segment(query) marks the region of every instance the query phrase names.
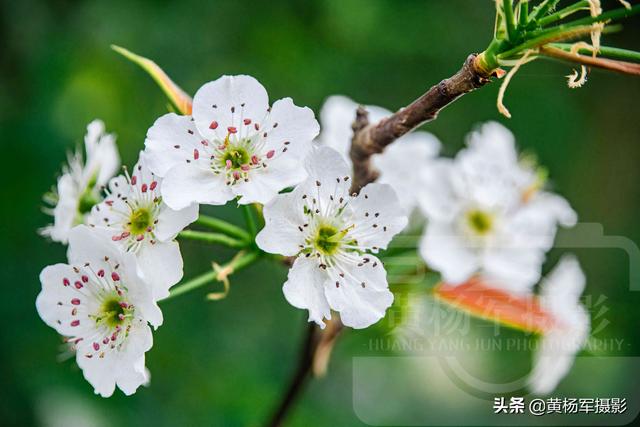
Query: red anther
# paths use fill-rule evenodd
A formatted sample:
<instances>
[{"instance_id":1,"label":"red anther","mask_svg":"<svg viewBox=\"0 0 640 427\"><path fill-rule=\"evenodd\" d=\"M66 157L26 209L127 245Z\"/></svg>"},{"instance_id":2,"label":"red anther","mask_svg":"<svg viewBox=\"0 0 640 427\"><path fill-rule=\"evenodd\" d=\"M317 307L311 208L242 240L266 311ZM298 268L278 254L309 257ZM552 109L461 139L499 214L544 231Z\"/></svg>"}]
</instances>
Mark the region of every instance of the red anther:
<instances>
[{"instance_id":1,"label":"red anther","mask_svg":"<svg viewBox=\"0 0 640 427\"><path fill-rule=\"evenodd\" d=\"M199 158L199 153L198 149L194 149L193 152L193 154L194 160L198 160Z\"/></svg>"},{"instance_id":2,"label":"red anther","mask_svg":"<svg viewBox=\"0 0 640 427\"><path fill-rule=\"evenodd\" d=\"M105 272L104 271L103 269L102 269L98 271L97 274L100 277L104 277Z\"/></svg>"},{"instance_id":3,"label":"red anther","mask_svg":"<svg viewBox=\"0 0 640 427\"><path fill-rule=\"evenodd\" d=\"M251 119L247 118L243 120L244 124L247 125L251 124L252 120L251 122Z\"/></svg>"},{"instance_id":4,"label":"red anther","mask_svg":"<svg viewBox=\"0 0 640 427\"><path fill-rule=\"evenodd\" d=\"M115 341L117 338L117 334L115 331L111 336L111 341Z\"/></svg>"},{"instance_id":5,"label":"red anther","mask_svg":"<svg viewBox=\"0 0 640 427\"><path fill-rule=\"evenodd\" d=\"M131 185L136 185L137 181L137 175L136 177L135 175L131 177Z\"/></svg>"},{"instance_id":6,"label":"red anther","mask_svg":"<svg viewBox=\"0 0 640 427\"><path fill-rule=\"evenodd\" d=\"M138 242L143 240L144 239L144 235L142 233L140 236L139 234L136 238L136 242L137 240Z\"/></svg>"},{"instance_id":7,"label":"red anther","mask_svg":"<svg viewBox=\"0 0 640 427\"><path fill-rule=\"evenodd\" d=\"M122 237L121 235L115 235L113 236L112 237L112 241L119 241L123 238Z\"/></svg>"},{"instance_id":8,"label":"red anther","mask_svg":"<svg viewBox=\"0 0 640 427\"><path fill-rule=\"evenodd\" d=\"M119 281L120 279L120 277L117 272L112 272L111 275L112 280L115 281Z\"/></svg>"},{"instance_id":9,"label":"red anther","mask_svg":"<svg viewBox=\"0 0 640 427\"><path fill-rule=\"evenodd\" d=\"M83 288L83 284L79 281L76 281L74 284L74 285L76 289L80 289Z\"/></svg>"},{"instance_id":10,"label":"red anther","mask_svg":"<svg viewBox=\"0 0 640 427\"><path fill-rule=\"evenodd\" d=\"M103 344L106 345L109 343L109 337L105 337L102 341Z\"/></svg>"},{"instance_id":11,"label":"red anther","mask_svg":"<svg viewBox=\"0 0 640 427\"><path fill-rule=\"evenodd\" d=\"M123 301L124 302L121 302L119 303L120 307L124 308L124 309L128 308L128 304L127 303Z\"/></svg>"},{"instance_id":12,"label":"red anther","mask_svg":"<svg viewBox=\"0 0 640 427\"><path fill-rule=\"evenodd\" d=\"M63 278L63 285L65 286L69 286L70 284L70 282L68 278Z\"/></svg>"},{"instance_id":13,"label":"red anther","mask_svg":"<svg viewBox=\"0 0 640 427\"><path fill-rule=\"evenodd\" d=\"M150 190L155 190L155 187L156 189L158 183L156 182L158 181L153 181L150 185Z\"/></svg>"},{"instance_id":14,"label":"red anther","mask_svg":"<svg viewBox=\"0 0 640 427\"><path fill-rule=\"evenodd\" d=\"M227 159L225 163L227 169L229 169L232 167L232 163L231 160Z\"/></svg>"},{"instance_id":15,"label":"red anther","mask_svg":"<svg viewBox=\"0 0 640 427\"><path fill-rule=\"evenodd\" d=\"M93 345L93 349L96 351L98 351L100 347L100 345L96 342L94 342Z\"/></svg>"},{"instance_id":16,"label":"red anther","mask_svg":"<svg viewBox=\"0 0 640 427\"><path fill-rule=\"evenodd\" d=\"M227 129L230 134L234 134L237 133L237 128L235 127L228 127Z\"/></svg>"},{"instance_id":17,"label":"red anther","mask_svg":"<svg viewBox=\"0 0 640 427\"><path fill-rule=\"evenodd\" d=\"M131 233L127 231L126 231L121 234L121 238L127 238L129 237Z\"/></svg>"},{"instance_id":18,"label":"red anther","mask_svg":"<svg viewBox=\"0 0 640 427\"><path fill-rule=\"evenodd\" d=\"M215 129L213 130L217 129L218 126L218 122L214 120L214 122L213 120L209 126L210 129Z\"/></svg>"},{"instance_id":19,"label":"red anther","mask_svg":"<svg viewBox=\"0 0 640 427\"><path fill-rule=\"evenodd\" d=\"M76 327L80 324L80 320L76 319L77 320L73 320L70 324L72 327Z\"/></svg>"},{"instance_id":20,"label":"red anther","mask_svg":"<svg viewBox=\"0 0 640 427\"><path fill-rule=\"evenodd\" d=\"M260 127L261 126L257 123L254 123L254 127L256 131L258 131Z\"/></svg>"},{"instance_id":21,"label":"red anther","mask_svg":"<svg viewBox=\"0 0 640 427\"><path fill-rule=\"evenodd\" d=\"M88 276L84 275L82 275L81 278L82 282L87 283L89 279Z\"/></svg>"},{"instance_id":22,"label":"red anther","mask_svg":"<svg viewBox=\"0 0 640 427\"><path fill-rule=\"evenodd\" d=\"M119 314L118 317L120 321L121 319L121 321L125 319L125 316L123 314Z\"/></svg>"},{"instance_id":23,"label":"red anther","mask_svg":"<svg viewBox=\"0 0 640 427\"><path fill-rule=\"evenodd\" d=\"M239 180L240 178L240 173L238 171L234 171L233 174L234 179Z\"/></svg>"},{"instance_id":24,"label":"red anther","mask_svg":"<svg viewBox=\"0 0 640 427\"><path fill-rule=\"evenodd\" d=\"M81 302L79 298L74 298L71 300L71 304L74 305L80 305Z\"/></svg>"},{"instance_id":25,"label":"red anther","mask_svg":"<svg viewBox=\"0 0 640 427\"><path fill-rule=\"evenodd\" d=\"M147 191L148 187L146 183L144 183L143 185L142 183L141 190L144 194Z\"/></svg>"},{"instance_id":26,"label":"red anther","mask_svg":"<svg viewBox=\"0 0 640 427\"><path fill-rule=\"evenodd\" d=\"M256 155L252 155L251 158L251 163L255 165L259 163L259 159Z\"/></svg>"},{"instance_id":27,"label":"red anther","mask_svg":"<svg viewBox=\"0 0 640 427\"><path fill-rule=\"evenodd\" d=\"M112 207L114 202L112 200L108 200L104 202L106 203L106 204L111 207L111 205Z\"/></svg>"},{"instance_id":28,"label":"red anther","mask_svg":"<svg viewBox=\"0 0 640 427\"><path fill-rule=\"evenodd\" d=\"M271 150L267 152L266 156L269 160L270 159L274 156L275 152L275 150Z\"/></svg>"},{"instance_id":29,"label":"red anther","mask_svg":"<svg viewBox=\"0 0 640 427\"><path fill-rule=\"evenodd\" d=\"M241 170L245 171L249 171L250 167L248 164L244 164L242 165L241 166Z\"/></svg>"},{"instance_id":30,"label":"red anther","mask_svg":"<svg viewBox=\"0 0 640 427\"><path fill-rule=\"evenodd\" d=\"M207 146L208 146L208 141L206 140L202 140L201 143L202 145Z\"/></svg>"}]
</instances>

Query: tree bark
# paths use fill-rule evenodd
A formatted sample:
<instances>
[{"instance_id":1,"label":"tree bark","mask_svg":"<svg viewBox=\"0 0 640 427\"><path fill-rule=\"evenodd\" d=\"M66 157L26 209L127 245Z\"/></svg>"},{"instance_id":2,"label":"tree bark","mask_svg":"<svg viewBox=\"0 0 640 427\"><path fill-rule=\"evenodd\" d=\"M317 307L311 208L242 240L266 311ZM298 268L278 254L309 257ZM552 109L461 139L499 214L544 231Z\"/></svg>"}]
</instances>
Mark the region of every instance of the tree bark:
<instances>
[{"instance_id":1,"label":"tree bark","mask_svg":"<svg viewBox=\"0 0 640 427\"><path fill-rule=\"evenodd\" d=\"M490 81L491 72L479 67L476 60L477 55L472 54L467 59L462 67L457 73L434 86L408 106L401 109L389 117L374 124L368 123L368 114L362 106L358 109L353 127L354 131L350 153L353 164L354 176L352 191L357 193L362 187L376 179L378 174L371 164L371 155L381 153L389 144L422 124L435 119L442 109L463 95L483 86Z\"/></svg>"}]
</instances>

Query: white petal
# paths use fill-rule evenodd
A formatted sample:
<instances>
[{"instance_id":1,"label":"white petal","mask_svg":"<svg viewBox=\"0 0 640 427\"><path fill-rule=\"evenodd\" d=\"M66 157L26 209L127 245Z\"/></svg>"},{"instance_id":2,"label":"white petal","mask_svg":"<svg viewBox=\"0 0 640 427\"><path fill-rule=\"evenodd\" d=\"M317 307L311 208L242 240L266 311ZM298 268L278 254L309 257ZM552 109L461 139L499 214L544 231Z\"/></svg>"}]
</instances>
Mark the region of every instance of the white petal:
<instances>
[{"instance_id":1,"label":"white petal","mask_svg":"<svg viewBox=\"0 0 640 427\"><path fill-rule=\"evenodd\" d=\"M385 249L393 237L405 227L408 220L391 185L385 184L371 183L362 188L359 194L351 201L352 215L350 222L355 225L355 229L349 234L357 240L359 247L370 248L376 247Z\"/></svg>"},{"instance_id":2,"label":"white petal","mask_svg":"<svg viewBox=\"0 0 640 427\"><path fill-rule=\"evenodd\" d=\"M426 229L426 231L420 243L420 253L422 257L429 266L441 273L443 281L452 284L458 284L463 282L470 278L480 267L480 260L478 255L475 250L468 245L463 238L454 231L450 224L437 221L430 221Z\"/></svg>"},{"instance_id":3,"label":"white petal","mask_svg":"<svg viewBox=\"0 0 640 427\"><path fill-rule=\"evenodd\" d=\"M373 165L381 173L378 182L392 185L406 213L410 213L417 203L417 195L422 185L421 170L430 168L434 158L440 150L440 142L436 137L426 132L415 132L402 137L385 149L383 153L372 156Z\"/></svg>"},{"instance_id":4,"label":"white petal","mask_svg":"<svg viewBox=\"0 0 640 427\"><path fill-rule=\"evenodd\" d=\"M351 184L351 179L349 169L346 162L338 152L328 147L318 147L312 149L308 154L305 160L305 168L307 172L307 180L300 184L298 188L301 194L306 194L310 197L316 199L321 206L327 206L332 203L331 198L348 197Z\"/></svg>"},{"instance_id":5,"label":"white petal","mask_svg":"<svg viewBox=\"0 0 640 427\"><path fill-rule=\"evenodd\" d=\"M286 145L287 151L283 155L291 156L302 159L311 148L311 142L318 135L320 127L315 118L313 111L307 107L299 107L294 104L292 98L283 98L274 103L268 118L261 128L261 132L266 132L265 145L266 150L274 149L280 151L284 146L284 142L290 142Z\"/></svg>"},{"instance_id":6,"label":"white petal","mask_svg":"<svg viewBox=\"0 0 640 427\"><path fill-rule=\"evenodd\" d=\"M178 242L174 241L158 242L154 244L147 244L142 247L137 255L139 268L146 283L150 284L152 288L152 292L154 300L159 300L165 298L169 295L169 288L178 283L183 278L183 263Z\"/></svg>"},{"instance_id":7,"label":"white petal","mask_svg":"<svg viewBox=\"0 0 640 427\"><path fill-rule=\"evenodd\" d=\"M78 210L79 196L78 191L74 182L73 177L69 174L65 174L60 177L57 185L58 201L53 211L54 217L54 223L49 229L48 233L53 241L67 243L68 239L68 235L76 220L79 214Z\"/></svg>"},{"instance_id":8,"label":"white petal","mask_svg":"<svg viewBox=\"0 0 640 427\"><path fill-rule=\"evenodd\" d=\"M508 231L517 242L531 246L536 246L544 250L550 249L553 245L558 225L562 225L568 227L574 226L577 221L577 214L573 210L565 199L557 195L545 192L540 192L515 212L506 226Z\"/></svg>"},{"instance_id":9,"label":"white petal","mask_svg":"<svg viewBox=\"0 0 640 427\"><path fill-rule=\"evenodd\" d=\"M90 263L96 270L102 268L109 267L106 269L110 270L109 264L105 263L104 257L115 259L130 258L134 255L122 253L116 245L108 238L106 234L97 231L84 225L80 225L73 228L69 234L69 245L67 253L68 260L72 264L81 264Z\"/></svg>"},{"instance_id":10,"label":"white petal","mask_svg":"<svg viewBox=\"0 0 640 427\"><path fill-rule=\"evenodd\" d=\"M506 247L502 248L494 248L488 249L483 258L483 266L485 274L492 279L495 285L513 293L525 294L530 292L532 287L539 281L541 274L541 268L545 258L544 252L534 247Z\"/></svg>"},{"instance_id":11,"label":"white petal","mask_svg":"<svg viewBox=\"0 0 640 427\"><path fill-rule=\"evenodd\" d=\"M275 159L269 163L267 168L257 170L252 172L248 182L240 181L236 182L232 187L232 191L237 195L242 197L238 201L239 204L259 203L266 204L271 200L282 190L300 183L307 177L306 172L300 160L283 156Z\"/></svg>"},{"instance_id":12,"label":"white petal","mask_svg":"<svg viewBox=\"0 0 640 427\"><path fill-rule=\"evenodd\" d=\"M428 167L421 169L419 178L420 182L420 186L412 190L417 194L418 203L423 213L428 219L438 221L452 221L459 212L461 208L461 202L459 197L455 192L452 182L452 176L455 172L454 165L452 161L448 159L439 159L430 163Z\"/></svg>"},{"instance_id":13,"label":"white petal","mask_svg":"<svg viewBox=\"0 0 640 427\"><path fill-rule=\"evenodd\" d=\"M297 189L292 192L278 195L269 203L264 206L263 213L265 221L265 227L260 231L256 237L256 243L260 249L266 252L288 256L292 256L298 253L304 243L305 234L298 229L305 223L300 191Z\"/></svg>"},{"instance_id":14,"label":"white petal","mask_svg":"<svg viewBox=\"0 0 640 427\"><path fill-rule=\"evenodd\" d=\"M234 198L234 194L225 183L225 178L221 175L215 175L212 171L201 167L197 164L180 164L169 170L163 181L162 192L163 200L170 208L178 210L183 209L194 203L217 205L221 205Z\"/></svg>"},{"instance_id":15,"label":"white petal","mask_svg":"<svg viewBox=\"0 0 640 427\"><path fill-rule=\"evenodd\" d=\"M268 111L269 105L268 96L264 87L254 77L243 75L236 76L223 76L216 80L205 84L196 93L193 100L193 115L195 123L201 134L210 140L224 140L230 126L241 130L244 119L248 119L255 123L261 123ZM212 130L211 125L214 120L217 124L217 128Z\"/></svg>"},{"instance_id":16,"label":"white petal","mask_svg":"<svg viewBox=\"0 0 640 427\"><path fill-rule=\"evenodd\" d=\"M156 120L152 127L148 130L145 142L145 159L151 171L160 177L164 177L170 169L176 165L182 164L193 158L194 149L199 148L202 138L190 116L181 116L174 113L169 113L162 116Z\"/></svg>"},{"instance_id":17,"label":"white petal","mask_svg":"<svg viewBox=\"0 0 640 427\"><path fill-rule=\"evenodd\" d=\"M120 160L117 148L115 142L115 137L111 134L104 134L105 130L104 123L99 120L95 120L87 126L87 134L85 137L85 147L87 153L85 171L85 176L89 179L95 176L97 186L105 185L110 178L117 172L120 165Z\"/></svg>"},{"instance_id":18,"label":"white petal","mask_svg":"<svg viewBox=\"0 0 640 427\"><path fill-rule=\"evenodd\" d=\"M580 314L576 313L576 309L579 305L579 299L585 287L586 279L584 274L577 259L574 255L564 255L555 267L543 281L540 288L541 300L544 307L566 323L571 324L578 324L580 319Z\"/></svg>"},{"instance_id":19,"label":"white petal","mask_svg":"<svg viewBox=\"0 0 640 427\"><path fill-rule=\"evenodd\" d=\"M515 138L510 130L499 123L490 121L481 125L474 131L467 136L467 144L472 150L476 150L494 161L498 161L505 164L515 164L518 160L518 156L515 144Z\"/></svg>"},{"instance_id":20,"label":"white petal","mask_svg":"<svg viewBox=\"0 0 640 427\"><path fill-rule=\"evenodd\" d=\"M199 205L194 203L180 210L173 210L164 203L162 203L160 209L157 219L158 221L154 232L156 237L159 241L167 241L176 237L179 232L195 221L196 221L199 215Z\"/></svg>"},{"instance_id":21,"label":"white petal","mask_svg":"<svg viewBox=\"0 0 640 427\"><path fill-rule=\"evenodd\" d=\"M81 321L79 325L75 327L70 326L71 321L76 319L72 316L69 306L71 299L79 297L79 292L72 286L64 286L63 282L65 278L69 280L73 283L73 278L77 276L70 265L64 264L56 264L43 269L40 275L40 280L42 289L36 300L36 306L38 314L47 325L55 329L60 335L69 336L81 335L91 326L85 322Z\"/></svg>"},{"instance_id":22,"label":"white petal","mask_svg":"<svg viewBox=\"0 0 640 427\"><path fill-rule=\"evenodd\" d=\"M288 278L283 286L283 290L285 297L289 303L295 307L309 310L309 321L314 321L323 328L325 327L323 319L330 319L331 315L329 306L324 293L324 283L327 279L327 275L319 266L316 260L302 257L296 259L292 267L289 271Z\"/></svg>"},{"instance_id":23,"label":"white petal","mask_svg":"<svg viewBox=\"0 0 640 427\"><path fill-rule=\"evenodd\" d=\"M320 111L320 118L322 126L322 132L317 141L322 145L325 145L334 149L340 153L348 164L349 170L351 170L352 166L349 153L353 134L352 125L356 116L356 111L359 105L347 97L338 95L327 98ZM369 122L374 123L390 115L390 111L380 107L369 105L365 107L369 114Z\"/></svg>"},{"instance_id":24,"label":"white petal","mask_svg":"<svg viewBox=\"0 0 640 427\"><path fill-rule=\"evenodd\" d=\"M386 272L382 264L375 256L366 255L362 257L370 260L356 265L352 264L341 263L330 273L332 277L325 284L325 295L332 309L339 312L342 322L347 326L358 329L365 328L375 323L384 317L386 309L393 303L393 294L389 291L386 276ZM343 272L344 278L338 274Z\"/></svg>"}]
</instances>

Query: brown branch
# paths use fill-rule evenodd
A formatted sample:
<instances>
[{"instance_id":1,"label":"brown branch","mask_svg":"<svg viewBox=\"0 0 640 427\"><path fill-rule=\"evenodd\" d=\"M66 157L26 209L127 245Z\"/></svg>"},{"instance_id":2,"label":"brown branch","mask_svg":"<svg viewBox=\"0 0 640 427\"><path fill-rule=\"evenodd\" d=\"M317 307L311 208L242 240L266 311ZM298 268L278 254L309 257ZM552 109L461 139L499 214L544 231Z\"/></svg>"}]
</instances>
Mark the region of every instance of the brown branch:
<instances>
[{"instance_id":1,"label":"brown branch","mask_svg":"<svg viewBox=\"0 0 640 427\"><path fill-rule=\"evenodd\" d=\"M352 191L357 192L365 185L377 179L377 173L370 163L370 159L373 154L380 153L392 142L424 123L436 118L440 110L454 101L461 96L482 86L490 81L491 72L480 68L476 60L476 55L471 54L467 59L462 67L456 74L432 87L424 94L408 106L401 109L389 117L375 124L369 124L367 112L362 107L358 109L353 128L354 132L350 154L354 167L354 180L352 186Z\"/></svg>"},{"instance_id":2,"label":"brown branch","mask_svg":"<svg viewBox=\"0 0 640 427\"><path fill-rule=\"evenodd\" d=\"M318 376L324 374L323 367L326 371L326 367L331 349L339 333L342 329L342 324L338 318L326 322L327 326L325 330L320 330L315 323L309 323L305 337L300 347L298 365L290 381L289 385L280 402L273 413L267 426L270 427L281 427L296 401L302 393L305 385L312 374ZM321 372L315 372L318 368Z\"/></svg>"}]
</instances>

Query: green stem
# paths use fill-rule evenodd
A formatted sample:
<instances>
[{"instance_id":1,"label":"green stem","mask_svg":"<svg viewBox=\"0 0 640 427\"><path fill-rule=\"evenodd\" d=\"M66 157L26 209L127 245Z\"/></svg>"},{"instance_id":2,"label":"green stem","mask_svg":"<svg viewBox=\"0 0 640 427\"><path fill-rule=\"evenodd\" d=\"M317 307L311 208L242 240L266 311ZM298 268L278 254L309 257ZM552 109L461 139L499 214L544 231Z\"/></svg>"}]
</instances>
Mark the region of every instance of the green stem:
<instances>
[{"instance_id":1,"label":"green stem","mask_svg":"<svg viewBox=\"0 0 640 427\"><path fill-rule=\"evenodd\" d=\"M582 0L558 11L554 13L544 17L538 20L538 24L541 26L545 26L553 23L563 19L579 11L584 10L589 10L589 1L585 0Z\"/></svg>"},{"instance_id":2,"label":"green stem","mask_svg":"<svg viewBox=\"0 0 640 427\"><path fill-rule=\"evenodd\" d=\"M633 51L614 47L600 46L599 54L602 56L615 59L628 60L633 61L640 62L640 52ZM552 43L551 46L561 49L565 51L571 51L573 44L569 43ZM592 54L591 50L583 48L578 50L578 53L585 54Z\"/></svg>"},{"instance_id":3,"label":"green stem","mask_svg":"<svg viewBox=\"0 0 640 427\"><path fill-rule=\"evenodd\" d=\"M163 302L203 286L210 282L217 280L218 272L214 270L212 270L187 281L171 289L169 297L165 298ZM238 257L234 257L230 262L221 267L221 269L225 269L231 267L234 273L243 268L248 266L260 258L260 252L256 251L251 251Z\"/></svg>"},{"instance_id":4,"label":"green stem","mask_svg":"<svg viewBox=\"0 0 640 427\"><path fill-rule=\"evenodd\" d=\"M251 235L241 228L237 226L217 218L204 215L201 214L195 223L203 226L208 228L212 230L221 232L229 236L237 238L244 241L251 241Z\"/></svg>"},{"instance_id":5,"label":"green stem","mask_svg":"<svg viewBox=\"0 0 640 427\"><path fill-rule=\"evenodd\" d=\"M566 26L572 26L589 25L598 22L612 21L626 18L633 15L640 13L640 4L637 4L631 7L631 9L621 8L609 11L601 14L601 15L593 17L587 17L573 21Z\"/></svg>"},{"instance_id":6,"label":"green stem","mask_svg":"<svg viewBox=\"0 0 640 427\"><path fill-rule=\"evenodd\" d=\"M255 219L253 215L251 206L249 205L243 205L243 212L245 220L249 233L251 236L251 241L255 237L257 233L257 229Z\"/></svg>"},{"instance_id":7,"label":"green stem","mask_svg":"<svg viewBox=\"0 0 640 427\"><path fill-rule=\"evenodd\" d=\"M518 3L519 13L518 12L519 20L519 26L524 27L527 25L528 21L528 11L529 5L528 0L522 0Z\"/></svg>"},{"instance_id":8,"label":"green stem","mask_svg":"<svg viewBox=\"0 0 640 427\"><path fill-rule=\"evenodd\" d=\"M178 234L179 238L201 241L214 244L218 244L234 248L244 248L248 246L248 242L245 240L239 240L220 233L215 233L192 230L184 230Z\"/></svg>"},{"instance_id":9,"label":"green stem","mask_svg":"<svg viewBox=\"0 0 640 427\"><path fill-rule=\"evenodd\" d=\"M531 20L536 20L543 16L557 4L560 0L545 0L533 9L531 15L530 13Z\"/></svg>"},{"instance_id":10,"label":"green stem","mask_svg":"<svg viewBox=\"0 0 640 427\"><path fill-rule=\"evenodd\" d=\"M505 17L505 20L508 36L509 41L516 42L516 37L517 35L515 25L515 21L512 3L513 0L503 0L503 9Z\"/></svg>"}]
</instances>

